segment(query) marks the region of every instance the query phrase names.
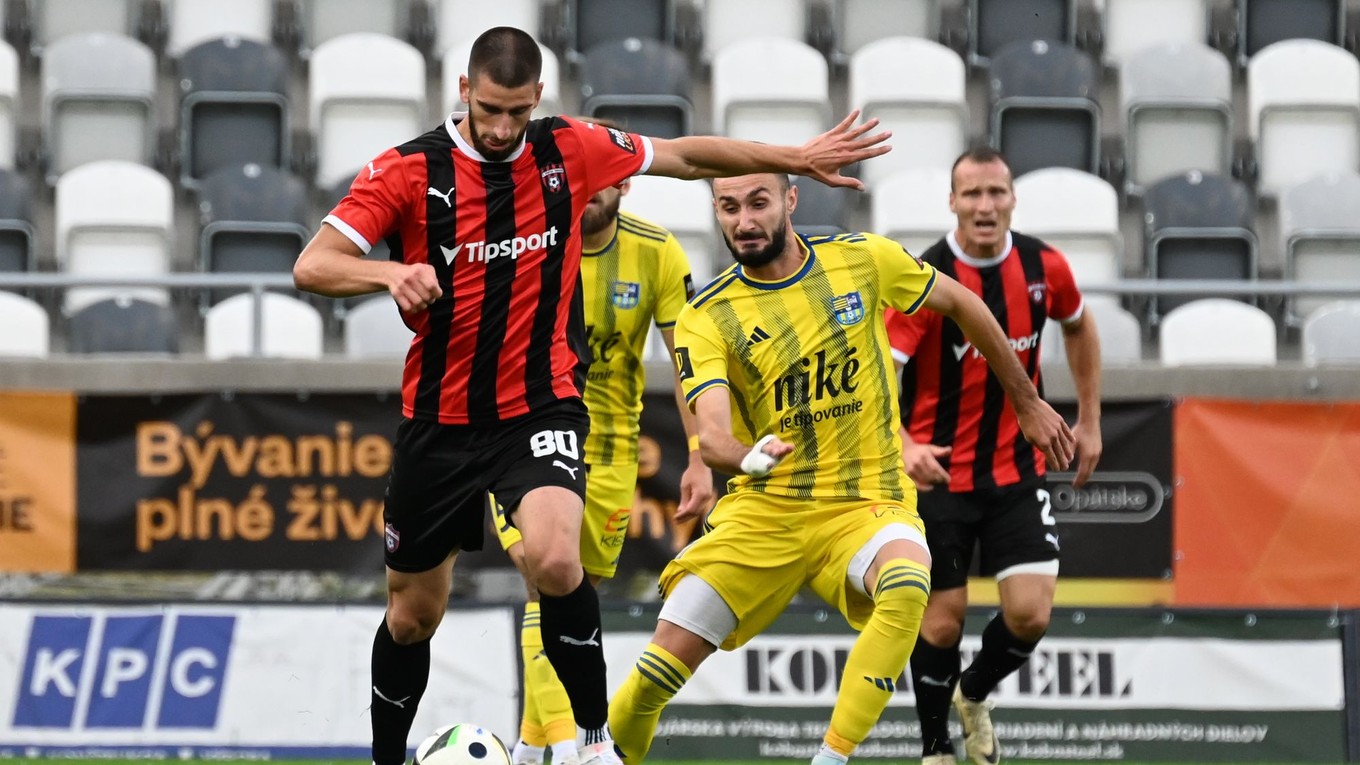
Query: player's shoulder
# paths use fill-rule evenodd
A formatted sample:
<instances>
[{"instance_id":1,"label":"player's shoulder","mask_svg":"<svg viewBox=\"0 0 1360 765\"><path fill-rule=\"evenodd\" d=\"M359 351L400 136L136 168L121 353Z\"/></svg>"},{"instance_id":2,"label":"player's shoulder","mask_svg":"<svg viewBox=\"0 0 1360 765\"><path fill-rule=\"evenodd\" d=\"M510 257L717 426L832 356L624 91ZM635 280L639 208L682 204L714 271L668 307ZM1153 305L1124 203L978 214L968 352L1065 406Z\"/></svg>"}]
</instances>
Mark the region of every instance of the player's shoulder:
<instances>
[{"instance_id":1,"label":"player's shoulder","mask_svg":"<svg viewBox=\"0 0 1360 765\"><path fill-rule=\"evenodd\" d=\"M669 230L651 221L628 212L620 211L617 217L619 239L632 238L655 244L663 244L673 237Z\"/></svg>"},{"instance_id":2,"label":"player's shoulder","mask_svg":"<svg viewBox=\"0 0 1360 765\"><path fill-rule=\"evenodd\" d=\"M702 311L708 305L728 299L733 295L733 286L741 284L738 264L734 264L721 272L705 285L698 290L688 302L688 307Z\"/></svg>"},{"instance_id":3,"label":"player's shoulder","mask_svg":"<svg viewBox=\"0 0 1360 765\"><path fill-rule=\"evenodd\" d=\"M410 161L423 161L423 155L427 152L433 150L446 150L451 149L456 145L449 131L447 123L443 122L426 132L390 149L384 156L390 155L394 158L410 158Z\"/></svg>"},{"instance_id":4,"label":"player's shoulder","mask_svg":"<svg viewBox=\"0 0 1360 765\"><path fill-rule=\"evenodd\" d=\"M1041 256L1057 256L1062 257L1062 253L1053 246L1037 237L1018 232L1012 229L1011 234L1013 247L1023 254Z\"/></svg>"}]
</instances>

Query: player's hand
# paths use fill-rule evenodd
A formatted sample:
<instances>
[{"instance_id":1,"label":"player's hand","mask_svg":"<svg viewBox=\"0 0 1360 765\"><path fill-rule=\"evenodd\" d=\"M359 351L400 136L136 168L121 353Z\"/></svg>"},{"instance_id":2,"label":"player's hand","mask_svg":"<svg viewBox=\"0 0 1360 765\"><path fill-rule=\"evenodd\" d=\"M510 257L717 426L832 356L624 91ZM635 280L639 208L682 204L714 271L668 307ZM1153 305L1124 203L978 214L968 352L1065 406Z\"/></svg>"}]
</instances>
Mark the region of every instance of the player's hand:
<instances>
[{"instance_id":1,"label":"player's hand","mask_svg":"<svg viewBox=\"0 0 1360 765\"><path fill-rule=\"evenodd\" d=\"M741 469L745 474L755 477L762 477L766 475L785 457L793 451L793 445L783 441L770 433L758 440L752 448L742 460L740 465Z\"/></svg>"},{"instance_id":2,"label":"player's hand","mask_svg":"<svg viewBox=\"0 0 1360 765\"><path fill-rule=\"evenodd\" d=\"M1085 422L1079 419L1073 430L1078 461L1077 471L1073 484L1077 487L1084 485L1093 472L1102 454L1103 448L1101 432L1098 422L1094 423Z\"/></svg>"},{"instance_id":3,"label":"player's hand","mask_svg":"<svg viewBox=\"0 0 1360 765\"><path fill-rule=\"evenodd\" d=\"M1073 433L1061 416L1045 402L1036 398L1033 404L1022 409L1017 407L1016 414L1020 427L1028 442L1037 448L1044 454L1048 466L1055 470L1066 470L1072 460L1075 447L1075 439Z\"/></svg>"},{"instance_id":4,"label":"player's hand","mask_svg":"<svg viewBox=\"0 0 1360 765\"><path fill-rule=\"evenodd\" d=\"M427 263L395 264L397 270L389 283L389 291L402 312L411 312L425 310L443 294L433 267Z\"/></svg>"},{"instance_id":5,"label":"player's hand","mask_svg":"<svg viewBox=\"0 0 1360 765\"><path fill-rule=\"evenodd\" d=\"M688 466L682 475L680 483L680 501L673 519L681 522L700 517L712 507L716 498L711 469L698 458L698 452L693 452Z\"/></svg>"},{"instance_id":6,"label":"player's hand","mask_svg":"<svg viewBox=\"0 0 1360 765\"><path fill-rule=\"evenodd\" d=\"M924 444L912 442L904 436L903 441L903 458L906 471L921 492L933 490L935 484L947 484L950 476L937 459L946 456L952 451L951 447L932 444Z\"/></svg>"},{"instance_id":7,"label":"player's hand","mask_svg":"<svg viewBox=\"0 0 1360 765\"><path fill-rule=\"evenodd\" d=\"M834 187L851 187L862 191L865 187L861 180L841 175L841 170L850 165L882 155L891 150L891 146L884 143L891 135L890 131L870 132L880 124L876 117L861 124L855 124L860 115L860 110L854 110L843 120L830 130L810 140L801 147L807 166L802 174Z\"/></svg>"}]
</instances>

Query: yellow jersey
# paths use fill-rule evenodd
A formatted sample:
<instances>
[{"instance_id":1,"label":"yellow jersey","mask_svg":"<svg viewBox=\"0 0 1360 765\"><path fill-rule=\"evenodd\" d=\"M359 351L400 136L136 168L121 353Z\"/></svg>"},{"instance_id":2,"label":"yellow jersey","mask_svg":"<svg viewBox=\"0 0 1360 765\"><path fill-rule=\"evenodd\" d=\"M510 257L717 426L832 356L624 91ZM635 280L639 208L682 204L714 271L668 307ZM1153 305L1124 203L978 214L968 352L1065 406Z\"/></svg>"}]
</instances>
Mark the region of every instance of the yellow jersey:
<instances>
[{"instance_id":1,"label":"yellow jersey","mask_svg":"<svg viewBox=\"0 0 1360 765\"><path fill-rule=\"evenodd\" d=\"M652 322L662 329L673 329L678 314L694 290L688 261L676 238L668 230L625 212L618 213L615 239L598 252L583 252L581 267L582 293L591 358L583 399L590 414L590 432L585 445L585 462L592 464L616 464L636 461L645 372L641 358Z\"/></svg>"},{"instance_id":2,"label":"yellow jersey","mask_svg":"<svg viewBox=\"0 0 1360 765\"><path fill-rule=\"evenodd\" d=\"M687 402L714 386L727 386L733 405L733 433L748 444L772 432L795 447L766 477L736 476L728 490L750 490L791 497L903 499L910 485L902 464L896 380L884 322L885 305L909 314L920 308L935 283L936 269L908 254L897 242L877 235L857 233L826 237L798 237L805 260L796 274L777 283L756 280L735 264L698 292L681 313L676 328L676 360Z\"/></svg>"}]
</instances>

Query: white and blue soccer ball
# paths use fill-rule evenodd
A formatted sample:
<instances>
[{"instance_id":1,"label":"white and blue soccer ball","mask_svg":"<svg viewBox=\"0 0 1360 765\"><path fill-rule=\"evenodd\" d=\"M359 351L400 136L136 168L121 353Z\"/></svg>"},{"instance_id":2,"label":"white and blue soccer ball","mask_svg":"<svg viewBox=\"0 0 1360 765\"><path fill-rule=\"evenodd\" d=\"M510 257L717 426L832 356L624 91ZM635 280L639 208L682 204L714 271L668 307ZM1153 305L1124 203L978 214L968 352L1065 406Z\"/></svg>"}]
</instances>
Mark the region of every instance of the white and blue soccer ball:
<instances>
[{"instance_id":1,"label":"white and blue soccer ball","mask_svg":"<svg viewBox=\"0 0 1360 765\"><path fill-rule=\"evenodd\" d=\"M511 757L505 744L487 728L473 723L460 723L441 727L419 744L416 750L412 765L511 765Z\"/></svg>"}]
</instances>

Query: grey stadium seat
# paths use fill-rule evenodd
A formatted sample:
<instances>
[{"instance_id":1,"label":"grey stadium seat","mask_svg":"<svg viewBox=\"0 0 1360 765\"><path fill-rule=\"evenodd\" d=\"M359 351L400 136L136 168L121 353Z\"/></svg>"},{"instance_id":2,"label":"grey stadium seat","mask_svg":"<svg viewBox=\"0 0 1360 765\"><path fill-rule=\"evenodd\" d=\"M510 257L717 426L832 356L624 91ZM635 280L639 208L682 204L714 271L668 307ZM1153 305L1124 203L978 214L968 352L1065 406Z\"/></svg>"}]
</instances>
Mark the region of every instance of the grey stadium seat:
<instances>
[{"instance_id":1,"label":"grey stadium seat","mask_svg":"<svg viewBox=\"0 0 1360 765\"><path fill-rule=\"evenodd\" d=\"M1006 155L1014 176L1045 167L1067 167L1091 173L1099 173L1100 149L1100 108L1097 100L1100 72L1098 65L1089 55L1065 44L1036 40L1010 44L996 54L990 71L991 91L991 143Z\"/></svg>"},{"instance_id":2,"label":"grey stadium seat","mask_svg":"<svg viewBox=\"0 0 1360 765\"><path fill-rule=\"evenodd\" d=\"M688 65L683 55L670 45L654 39L627 38L600 43L588 50L580 67L582 111L585 115L606 118L619 123L632 132L664 138L673 138L692 133L693 107L688 96L691 85Z\"/></svg>"},{"instance_id":3,"label":"grey stadium seat","mask_svg":"<svg viewBox=\"0 0 1360 765\"><path fill-rule=\"evenodd\" d=\"M69 349L76 353L142 353L173 354L179 351L178 329L172 310L168 306L123 296L95 302L77 311L70 319Z\"/></svg>"},{"instance_id":4,"label":"grey stadium seat","mask_svg":"<svg viewBox=\"0 0 1360 765\"><path fill-rule=\"evenodd\" d=\"M1158 182L1149 187L1144 195L1145 217L1144 245L1150 277L1160 279L1198 279L1253 280L1257 278L1258 242L1254 230L1255 206L1249 190L1237 179L1191 171ZM1153 300L1149 317L1155 322L1158 316L1193 300L1195 296L1172 296Z\"/></svg>"},{"instance_id":5,"label":"grey stadium seat","mask_svg":"<svg viewBox=\"0 0 1360 765\"><path fill-rule=\"evenodd\" d=\"M799 175L793 182L798 191L798 203L792 217L795 228L799 233L806 235L834 235L846 232L849 225L850 211L854 202L849 190L842 188L834 188Z\"/></svg>"},{"instance_id":6,"label":"grey stadium seat","mask_svg":"<svg viewBox=\"0 0 1360 765\"><path fill-rule=\"evenodd\" d=\"M572 50L578 54L587 53L598 45L630 38L652 39L668 42L674 41L675 0L566 0L572 35Z\"/></svg>"},{"instance_id":7,"label":"grey stadium seat","mask_svg":"<svg viewBox=\"0 0 1360 765\"><path fill-rule=\"evenodd\" d=\"M1342 0L1236 0L1239 58L1242 64L1262 49L1276 42L1292 39L1315 39L1340 46L1344 44L1346 3Z\"/></svg>"},{"instance_id":8,"label":"grey stadium seat","mask_svg":"<svg viewBox=\"0 0 1360 765\"><path fill-rule=\"evenodd\" d=\"M291 271L298 254L311 235L306 223L309 212L307 191L303 182L285 171L256 165L221 169L203 180L199 192L202 227L199 245L199 260L202 271L223 273L285 273ZM216 302L240 290L212 290L211 302Z\"/></svg>"},{"instance_id":9,"label":"grey stadium seat","mask_svg":"<svg viewBox=\"0 0 1360 765\"><path fill-rule=\"evenodd\" d=\"M0 271L32 271L35 266L34 233L30 207L31 192L24 176L5 170L0 170Z\"/></svg>"},{"instance_id":10,"label":"grey stadium seat","mask_svg":"<svg viewBox=\"0 0 1360 765\"><path fill-rule=\"evenodd\" d=\"M289 165L290 125L288 90L289 64L283 53L272 45L230 36L205 42L188 49L180 61L180 80L181 88L179 142L182 151L181 184L191 189L203 178L219 169L253 163L265 166L284 167Z\"/></svg>"},{"instance_id":11,"label":"grey stadium seat","mask_svg":"<svg viewBox=\"0 0 1360 765\"><path fill-rule=\"evenodd\" d=\"M1321 176L1285 189L1279 199L1279 224L1286 278L1307 282L1360 282L1360 174L1348 172ZM1293 324L1333 298L1319 297L1299 297L1287 303L1287 317Z\"/></svg>"},{"instance_id":12,"label":"grey stadium seat","mask_svg":"<svg viewBox=\"0 0 1360 765\"><path fill-rule=\"evenodd\" d=\"M1014 43L1041 40L1071 44L1075 41L1076 21L1076 0L968 0L969 59L975 65L987 66L990 59L1007 46Z\"/></svg>"}]
</instances>

